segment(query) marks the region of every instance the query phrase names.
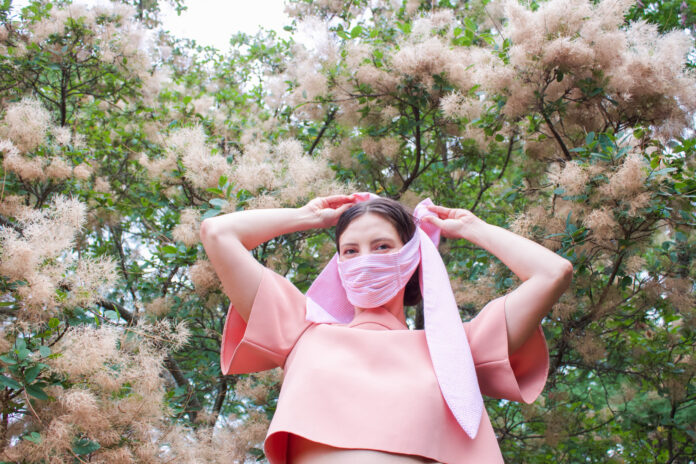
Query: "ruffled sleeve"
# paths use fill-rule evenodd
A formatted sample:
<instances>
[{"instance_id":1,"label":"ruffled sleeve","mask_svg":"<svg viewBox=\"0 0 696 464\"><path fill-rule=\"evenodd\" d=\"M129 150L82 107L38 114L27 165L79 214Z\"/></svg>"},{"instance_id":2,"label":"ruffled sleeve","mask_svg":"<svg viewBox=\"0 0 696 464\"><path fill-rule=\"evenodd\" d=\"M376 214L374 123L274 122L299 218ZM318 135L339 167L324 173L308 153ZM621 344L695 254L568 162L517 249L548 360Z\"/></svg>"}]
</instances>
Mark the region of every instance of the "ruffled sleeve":
<instances>
[{"instance_id":1,"label":"ruffled sleeve","mask_svg":"<svg viewBox=\"0 0 696 464\"><path fill-rule=\"evenodd\" d=\"M233 307L229 307L223 331L220 358L223 375L255 372L284 366L286 358L301 335L312 323L305 320L306 298L290 281L265 267L247 324Z\"/></svg>"},{"instance_id":2,"label":"ruffled sleeve","mask_svg":"<svg viewBox=\"0 0 696 464\"><path fill-rule=\"evenodd\" d=\"M482 394L490 397L528 403L533 402L543 390L548 375L549 365L548 349L541 324L525 343L510 356L508 354L507 324L505 314L505 296L492 300L470 321L464 323L475 366L480 388Z\"/></svg>"}]
</instances>

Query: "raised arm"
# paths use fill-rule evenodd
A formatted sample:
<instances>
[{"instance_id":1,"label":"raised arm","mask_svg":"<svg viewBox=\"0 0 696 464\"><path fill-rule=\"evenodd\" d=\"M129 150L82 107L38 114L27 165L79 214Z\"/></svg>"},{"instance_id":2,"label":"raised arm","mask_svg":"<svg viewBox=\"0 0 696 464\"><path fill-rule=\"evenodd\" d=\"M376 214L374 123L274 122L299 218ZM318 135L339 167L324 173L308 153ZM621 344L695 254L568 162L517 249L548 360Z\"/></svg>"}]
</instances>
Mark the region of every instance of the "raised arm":
<instances>
[{"instance_id":1,"label":"raised arm","mask_svg":"<svg viewBox=\"0 0 696 464\"><path fill-rule=\"evenodd\" d=\"M500 227L486 223L467 210L432 206L430 210L436 213L438 217L430 216L424 219L440 227L444 236L454 238L463 238L487 250L498 258L524 282L506 297L505 311L508 330L509 350L510 355L529 338L553 305L568 288L571 280L573 268L569 261L544 247L532 241Z\"/></svg>"},{"instance_id":2,"label":"raised arm","mask_svg":"<svg viewBox=\"0 0 696 464\"><path fill-rule=\"evenodd\" d=\"M257 246L280 235L309 229L333 226L342 212L354 203L353 197L345 195L336 195L328 197L316 198L301 208L266 209L241 211L204 220L201 226L200 234L203 245L230 301L243 319L247 321L260 283L263 266L248 252Z\"/></svg>"}]
</instances>

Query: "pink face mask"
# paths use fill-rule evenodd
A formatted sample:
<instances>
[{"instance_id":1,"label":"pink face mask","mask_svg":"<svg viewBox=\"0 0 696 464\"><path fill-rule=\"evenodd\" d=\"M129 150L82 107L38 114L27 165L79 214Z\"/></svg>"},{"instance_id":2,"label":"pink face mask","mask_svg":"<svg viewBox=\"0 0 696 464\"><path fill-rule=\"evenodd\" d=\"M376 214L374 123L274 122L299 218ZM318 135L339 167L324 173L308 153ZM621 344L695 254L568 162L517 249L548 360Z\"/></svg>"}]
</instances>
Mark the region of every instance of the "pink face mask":
<instances>
[{"instance_id":1,"label":"pink face mask","mask_svg":"<svg viewBox=\"0 0 696 464\"><path fill-rule=\"evenodd\" d=\"M360 308L376 308L390 301L408 282L420 263L420 236L417 232L401 249L393 253L385 254L370 254L347 259L338 263L338 272L348 300L353 305Z\"/></svg>"},{"instance_id":2,"label":"pink face mask","mask_svg":"<svg viewBox=\"0 0 696 464\"><path fill-rule=\"evenodd\" d=\"M393 298L406 284L420 262L420 280L425 328L425 335L434 370L443 396L452 413L464 431L473 439L477 434L483 411L483 402L469 345L449 281L449 276L437 248L439 240L439 229L432 224L421 222L413 238L396 253L353 258L339 263L336 253L311 286L307 293L307 320L319 323L348 323L354 318L355 306L363 308L377 307ZM413 213L417 220L433 213L426 208L433 203L428 198L417 205ZM377 196L368 193L355 194L361 202Z\"/></svg>"}]
</instances>

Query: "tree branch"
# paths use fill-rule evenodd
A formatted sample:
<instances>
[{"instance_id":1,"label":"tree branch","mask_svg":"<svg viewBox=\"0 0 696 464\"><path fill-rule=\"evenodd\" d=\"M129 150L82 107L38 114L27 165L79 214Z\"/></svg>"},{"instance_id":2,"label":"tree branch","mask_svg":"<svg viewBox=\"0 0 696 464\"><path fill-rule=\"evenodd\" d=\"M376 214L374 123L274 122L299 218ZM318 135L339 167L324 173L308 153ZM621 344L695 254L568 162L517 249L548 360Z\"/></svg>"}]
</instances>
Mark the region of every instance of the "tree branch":
<instances>
[{"instance_id":1,"label":"tree branch","mask_svg":"<svg viewBox=\"0 0 696 464\"><path fill-rule=\"evenodd\" d=\"M312 155L314 150L318 144L326 130L329 126L335 117L337 110L336 108L333 108L328 114L323 126L319 132L312 145L309 150L309 155Z\"/></svg>"},{"instance_id":2,"label":"tree branch","mask_svg":"<svg viewBox=\"0 0 696 464\"><path fill-rule=\"evenodd\" d=\"M11 228L20 234L20 236L23 236L23 229L12 221L2 215L0 215L0 226Z\"/></svg>"}]
</instances>

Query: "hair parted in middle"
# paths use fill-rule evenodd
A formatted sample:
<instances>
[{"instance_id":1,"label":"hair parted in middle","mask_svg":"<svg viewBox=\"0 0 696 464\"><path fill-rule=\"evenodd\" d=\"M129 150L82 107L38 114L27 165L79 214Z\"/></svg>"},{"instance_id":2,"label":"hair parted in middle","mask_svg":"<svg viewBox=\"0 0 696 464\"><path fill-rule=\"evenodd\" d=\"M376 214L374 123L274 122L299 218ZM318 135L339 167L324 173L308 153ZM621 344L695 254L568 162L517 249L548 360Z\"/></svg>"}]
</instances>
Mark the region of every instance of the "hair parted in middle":
<instances>
[{"instance_id":1,"label":"hair parted in middle","mask_svg":"<svg viewBox=\"0 0 696 464\"><path fill-rule=\"evenodd\" d=\"M394 200L386 198L376 198L353 205L342 214L337 221L335 234L336 248L340 250L340 237L351 222L363 215L370 213L379 215L391 223L394 227L403 243L407 243L414 235L416 231L416 225L412 214L401 204ZM420 288L419 280L420 264L405 287L404 300L404 306L413 306L419 303L422 299Z\"/></svg>"}]
</instances>

